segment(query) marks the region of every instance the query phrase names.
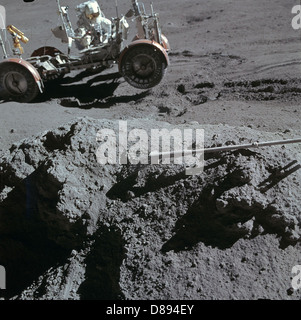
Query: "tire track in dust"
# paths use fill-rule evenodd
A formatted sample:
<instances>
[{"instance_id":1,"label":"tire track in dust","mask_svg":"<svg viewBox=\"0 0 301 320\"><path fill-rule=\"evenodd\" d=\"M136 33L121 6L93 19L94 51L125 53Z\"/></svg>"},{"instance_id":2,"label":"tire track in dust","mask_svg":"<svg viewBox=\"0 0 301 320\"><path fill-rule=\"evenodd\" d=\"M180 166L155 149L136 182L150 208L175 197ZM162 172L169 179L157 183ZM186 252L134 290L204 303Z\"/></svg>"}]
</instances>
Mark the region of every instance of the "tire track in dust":
<instances>
[{"instance_id":1,"label":"tire track in dust","mask_svg":"<svg viewBox=\"0 0 301 320\"><path fill-rule=\"evenodd\" d=\"M254 70L253 72L258 73L266 71L273 69L280 68L292 65L299 64L301 65L301 59L297 59L299 60L292 60L284 62L273 64L268 65L259 67ZM301 69L301 66L300 67Z\"/></svg>"},{"instance_id":2,"label":"tire track in dust","mask_svg":"<svg viewBox=\"0 0 301 320\"><path fill-rule=\"evenodd\" d=\"M289 60L284 62L271 64L266 65L262 66L256 67L253 69L250 68L249 70L242 70L229 72L228 75L245 76L251 76L255 74L258 74L266 72L274 69L278 69L289 66L296 65L300 64L300 71L301 69L301 59L296 59L292 60Z\"/></svg>"},{"instance_id":3,"label":"tire track in dust","mask_svg":"<svg viewBox=\"0 0 301 320\"><path fill-rule=\"evenodd\" d=\"M183 54L183 52L175 52L172 56L172 64L173 68L179 68L198 65L198 66L202 63L202 59L207 58L213 58L213 62L217 63L216 60L217 54L211 54L197 55L193 53L189 52ZM247 70L239 69L241 70L233 70L233 64L229 70L228 74L235 74L238 76L251 76L249 75L265 72L270 70L277 69L289 66L296 65L300 64L300 70L301 68L301 59L292 59L294 60L283 61L279 63L275 63L257 67ZM226 58L226 55L220 55L220 58ZM240 58L243 60L242 63L247 63L247 60ZM208 68L208 63L204 63L204 67L206 65ZM228 58L231 59L231 57L229 54Z\"/></svg>"}]
</instances>

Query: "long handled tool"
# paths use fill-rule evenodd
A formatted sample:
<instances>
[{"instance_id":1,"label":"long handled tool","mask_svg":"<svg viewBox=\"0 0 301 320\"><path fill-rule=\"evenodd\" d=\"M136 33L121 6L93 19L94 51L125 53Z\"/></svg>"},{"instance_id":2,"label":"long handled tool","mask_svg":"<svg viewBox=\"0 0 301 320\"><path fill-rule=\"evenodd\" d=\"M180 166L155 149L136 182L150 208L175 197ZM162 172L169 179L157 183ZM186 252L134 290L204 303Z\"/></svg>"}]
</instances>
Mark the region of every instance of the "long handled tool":
<instances>
[{"instance_id":1,"label":"long handled tool","mask_svg":"<svg viewBox=\"0 0 301 320\"><path fill-rule=\"evenodd\" d=\"M295 139L291 139L274 141L262 142L255 142L250 144L236 145L223 146L219 147L206 148L191 150L185 150L170 152L151 152L149 156L154 157L163 156L161 157L173 155L174 156L181 156L187 154L191 155L191 152L198 153L210 153L227 151L243 149L263 147L277 145L281 145L297 143L301 143L301 138L297 138Z\"/></svg>"}]
</instances>

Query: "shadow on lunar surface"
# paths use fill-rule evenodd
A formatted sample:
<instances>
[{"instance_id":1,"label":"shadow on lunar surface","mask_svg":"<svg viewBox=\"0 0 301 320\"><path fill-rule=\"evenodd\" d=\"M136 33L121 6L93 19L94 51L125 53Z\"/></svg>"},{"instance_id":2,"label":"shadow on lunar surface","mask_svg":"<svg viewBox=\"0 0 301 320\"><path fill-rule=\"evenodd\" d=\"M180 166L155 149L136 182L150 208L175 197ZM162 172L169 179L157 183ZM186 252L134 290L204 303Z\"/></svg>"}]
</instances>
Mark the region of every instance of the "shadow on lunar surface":
<instances>
[{"instance_id":1,"label":"shadow on lunar surface","mask_svg":"<svg viewBox=\"0 0 301 320\"><path fill-rule=\"evenodd\" d=\"M67 107L72 107L85 109L96 108L109 108L117 103L127 103L133 101L137 101L145 97L149 94L149 90L141 92L142 93L132 95L114 96L114 93L120 84L120 74L118 73L99 75L94 76L86 80L83 79L91 76L94 73L90 71L84 71L74 77L65 77L65 78L47 83L45 87L45 92L37 98L34 102L46 102L55 99L59 99L62 106Z\"/></svg>"},{"instance_id":2,"label":"shadow on lunar surface","mask_svg":"<svg viewBox=\"0 0 301 320\"><path fill-rule=\"evenodd\" d=\"M54 229L50 226L55 221L56 226L61 225L63 229L59 228L61 233L67 235L64 229L71 226L67 219L61 218L60 222L55 220L56 214L56 196L59 189L59 185L52 184L51 189L54 198L44 197L36 185L39 179L40 168L38 170L16 185L5 200L0 204L0 222L1 226L0 249L0 264L5 266L7 271L7 289L5 293L6 298L11 297L21 292L42 274L51 267L65 260L70 252L70 248L64 247L53 240L48 239L51 233L56 238ZM41 212L49 214L50 221L46 219ZM50 219L54 219L51 223Z\"/></svg>"},{"instance_id":3,"label":"shadow on lunar surface","mask_svg":"<svg viewBox=\"0 0 301 320\"><path fill-rule=\"evenodd\" d=\"M123 300L124 298L119 285L120 275L120 267L125 256L124 242L120 231L116 228L112 227L100 226L94 236L95 240L90 252L87 256L85 260L86 265L85 278L84 282L80 286L77 292L80 296L82 300Z\"/></svg>"},{"instance_id":4,"label":"shadow on lunar surface","mask_svg":"<svg viewBox=\"0 0 301 320\"><path fill-rule=\"evenodd\" d=\"M276 218L283 214L271 205L263 207L261 203L254 198L249 204L248 201L242 202L236 202L235 199L230 197L225 199L226 206L222 209L216 204L222 195L233 188L244 186L248 182L242 180L242 171L237 169L216 181L214 185L209 185L203 189L198 199L194 202L183 216L177 220L174 229L174 235L162 245L161 252L167 252L172 250L178 252L185 250L191 250L193 246L201 242L208 246L215 247L223 250L232 247L239 239L244 238L252 239L259 235L270 234L275 234L279 239L279 248L284 249L290 245L295 245L297 240L290 237L286 229L286 221ZM264 194L283 180L301 168L296 160L284 166L277 167L271 175L257 186L257 190L261 193Z\"/></svg>"},{"instance_id":5,"label":"shadow on lunar surface","mask_svg":"<svg viewBox=\"0 0 301 320\"><path fill-rule=\"evenodd\" d=\"M71 108L87 109L96 108L109 108L118 103L126 103L139 101L150 94L150 90L141 91L141 93L117 96L113 95L115 91L121 83L121 75L117 72L109 74L99 75L97 71L85 70L73 77L66 76L65 78L48 81L45 84L44 92L36 97L31 103L41 103L48 102L55 99L58 99L61 106ZM1 95L1 86L0 89L0 102L4 103L7 102L3 94Z\"/></svg>"}]
</instances>

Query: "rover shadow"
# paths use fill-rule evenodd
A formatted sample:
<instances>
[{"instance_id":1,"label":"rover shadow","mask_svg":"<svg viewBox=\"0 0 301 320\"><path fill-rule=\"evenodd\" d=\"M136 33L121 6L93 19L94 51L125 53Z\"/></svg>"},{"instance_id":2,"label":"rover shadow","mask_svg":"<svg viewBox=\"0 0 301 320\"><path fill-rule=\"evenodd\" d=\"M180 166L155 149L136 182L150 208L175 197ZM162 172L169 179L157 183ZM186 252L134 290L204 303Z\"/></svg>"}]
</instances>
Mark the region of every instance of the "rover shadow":
<instances>
[{"instance_id":1,"label":"rover shadow","mask_svg":"<svg viewBox=\"0 0 301 320\"><path fill-rule=\"evenodd\" d=\"M38 103L50 101L53 99L59 99L62 106L70 108L71 107L83 109L100 108L109 108L118 103L127 103L133 101L137 101L149 95L149 90L143 91L139 94L118 96L114 96L114 93L120 84L120 80L121 76L118 72L109 74L99 75L94 75L95 72L86 70L73 77L66 77L62 79L55 80L45 83L44 93L39 95L32 103Z\"/></svg>"},{"instance_id":2,"label":"rover shadow","mask_svg":"<svg viewBox=\"0 0 301 320\"><path fill-rule=\"evenodd\" d=\"M78 289L77 293L79 294L81 300L123 300L124 296L119 286L120 272L120 267L125 257L125 244L119 229L112 227L108 228L102 224L94 235L94 243L92 246L90 251L86 257L85 262L86 266L85 279Z\"/></svg>"},{"instance_id":3,"label":"rover shadow","mask_svg":"<svg viewBox=\"0 0 301 320\"><path fill-rule=\"evenodd\" d=\"M33 102L37 103L40 102L45 102L49 101L53 99L61 99L61 100L69 98L70 100L70 106L72 101L78 100L78 106L80 107L81 104L86 105L91 104L96 100L102 100L112 96L120 83L114 80L106 82L98 83L94 85L90 82L79 83L65 82L65 83L59 80L57 81L50 81L47 83L45 85L44 93L38 96Z\"/></svg>"},{"instance_id":4,"label":"rover shadow","mask_svg":"<svg viewBox=\"0 0 301 320\"><path fill-rule=\"evenodd\" d=\"M58 199L58 192L61 187L59 184L52 183L45 178L44 171L39 168L36 171L22 181L21 180L0 204L0 265L4 266L6 270L6 289L3 296L7 299L18 295L49 268L65 261L70 254L71 249L80 243L80 235L78 240L72 238L72 234L82 235L85 232L82 225L73 225L63 216L56 213L56 206ZM65 245L63 240L59 242L56 239L63 236L68 240ZM43 190L48 189L47 195Z\"/></svg>"}]
</instances>

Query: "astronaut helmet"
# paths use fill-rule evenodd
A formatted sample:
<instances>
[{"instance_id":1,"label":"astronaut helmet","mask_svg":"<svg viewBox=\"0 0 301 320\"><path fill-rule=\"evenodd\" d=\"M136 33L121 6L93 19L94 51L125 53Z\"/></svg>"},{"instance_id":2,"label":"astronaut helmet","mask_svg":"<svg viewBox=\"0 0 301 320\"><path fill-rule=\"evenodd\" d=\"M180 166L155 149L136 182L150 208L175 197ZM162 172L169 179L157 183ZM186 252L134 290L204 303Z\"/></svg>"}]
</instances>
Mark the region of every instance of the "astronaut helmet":
<instances>
[{"instance_id":1,"label":"astronaut helmet","mask_svg":"<svg viewBox=\"0 0 301 320\"><path fill-rule=\"evenodd\" d=\"M95 1L88 1L85 6L85 14L88 19L91 20L95 19L100 16L100 8L97 2Z\"/></svg>"}]
</instances>

